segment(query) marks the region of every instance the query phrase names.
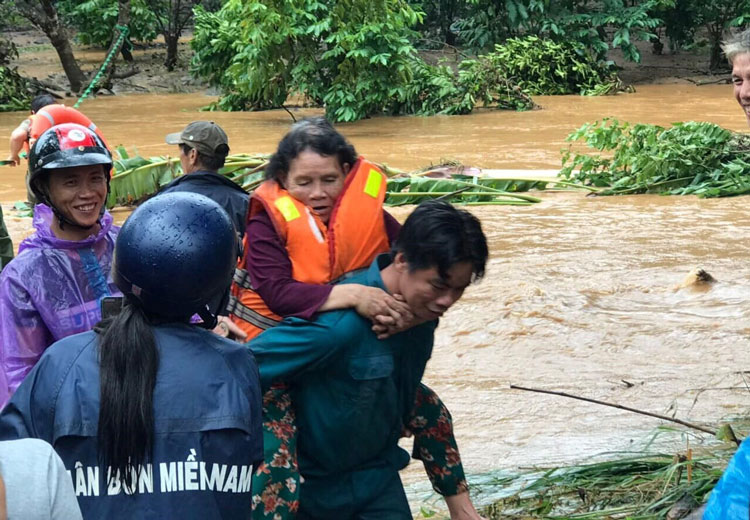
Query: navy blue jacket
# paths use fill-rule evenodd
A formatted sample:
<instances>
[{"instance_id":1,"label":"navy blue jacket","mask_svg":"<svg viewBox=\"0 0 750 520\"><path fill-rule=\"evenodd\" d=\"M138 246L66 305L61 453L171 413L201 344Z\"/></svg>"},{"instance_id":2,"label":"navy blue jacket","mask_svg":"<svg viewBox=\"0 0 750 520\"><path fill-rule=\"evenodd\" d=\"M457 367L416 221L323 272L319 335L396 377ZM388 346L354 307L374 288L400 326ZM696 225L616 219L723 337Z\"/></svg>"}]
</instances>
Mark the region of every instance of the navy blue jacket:
<instances>
[{"instance_id":1,"label":"navy blue jacket","mask_svg":"<svg viewBox=\"0 0 750 520\"><path fill-rule=\"evenodd\" d=\"M143 467L136 494L127 494L117 482L108 485L106 471L97 461L97 432L100 392L97 335L93 331L70 336L52 345L20 386L0 415L0 439L39 438L52 444L70 473L84 518L98 519L227 518L250 518L252 466L262 459L261 404L258 369L252 354L242 346L194 326L174 324L154 327L159 357L159 366L154 394L155 435L152 461Z\"/></svg>"},{"instance_id":2,"label":"navy blue jacket","mask_svg":"<svg viewBox=\"0 0 750 520\"><path fill-rule=\"evenodd\" d=\"M241 240L244 234L249 203L249 194L238 185L220 174L203 170L199 170L189 174L178 177L162 188L158 194L173 192L187 192L201 194L213 200L226 210L235 226Z\"/></svg>"}]
</instances>

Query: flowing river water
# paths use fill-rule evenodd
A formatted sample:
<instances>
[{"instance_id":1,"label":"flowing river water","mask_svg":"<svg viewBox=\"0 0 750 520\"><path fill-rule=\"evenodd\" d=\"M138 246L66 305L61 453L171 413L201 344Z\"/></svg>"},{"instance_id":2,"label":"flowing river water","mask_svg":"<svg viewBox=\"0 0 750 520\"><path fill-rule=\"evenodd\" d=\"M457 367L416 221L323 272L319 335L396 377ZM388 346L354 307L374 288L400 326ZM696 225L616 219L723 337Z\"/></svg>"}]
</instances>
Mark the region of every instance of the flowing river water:
<instances>
[{"instance_id":1,"label":"flowing river water","mask_svg":"<svg viewBox=\"0 0 750 520\"><path fill-rule=\"evenodd\" d=\"M746 414L750 400L750 356L747 342L750 325L750 197L704 200L691 197L634 196L591 199L579 193L541 193L543 203L526 207L473 207L490 240L491 258L485 280L467 290L463 299L442 320L425 380L451 409L466 471L475 477L495 470L586 461L600 453L641 448L661 421L583 402L509 389L510 383L574 393L715 426L721 418ZM467 165L497 169L559 169L559 151L567 134L583 123L609 116L629 121L663 124L687 120L709 121L743 132L747 125L727 86L655 85L640 87L635 94L595 98L569 96L537 98L542 110L521 113L485 111L470 116L377 118L339 127L366 157L408 170L444 159L456 159ZM284 111L249 113L200 113L196 111L214 98L198 95L136 95L88 100L81 107L102 129L110 143L134 147L143 155L175 154L176 148L163 144L164 135L195 119L212 118L226 128L233 152L271 152L291 121ZM7 214L8 203L24 198L23 168L1 168L0 194L15 243L30 232L30 221ZM431 501L422 495L429 487L416 461L403 473L414 507ZM693 267L703 267L719 281L707 290L676 287ZM0 114L0 138L5 139L24 114ZM679 436L671 435L667 450L685 448ZM411 210L406 207L392 210L402 220ZM320 111L305 109L294 112L298 117Z\"/></svg>"}]
</instances>

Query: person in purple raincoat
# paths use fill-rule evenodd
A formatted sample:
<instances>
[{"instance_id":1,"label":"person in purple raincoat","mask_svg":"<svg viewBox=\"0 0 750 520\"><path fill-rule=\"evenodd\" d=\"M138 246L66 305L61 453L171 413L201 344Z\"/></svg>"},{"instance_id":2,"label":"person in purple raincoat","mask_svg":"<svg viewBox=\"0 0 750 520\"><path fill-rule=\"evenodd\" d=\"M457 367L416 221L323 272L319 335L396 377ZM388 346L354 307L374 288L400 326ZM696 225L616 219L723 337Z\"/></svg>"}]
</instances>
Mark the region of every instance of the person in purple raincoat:
<instances>
[{"instance_id":1,"label":"person in purple raincoat","mask_svg":"<svg viewBox=\"0 0 750 520\"><path fill-rule=\"evenodd\" d=\"M18 256L10 262L0 274L0 408L5 404L48 346L65 337L92 329L101 318L100 302L103 297L120 294L110 276L114 244L119 228L113 225L113 218L105 209L113 158L102 140L88 128L75 124L61 124L47 130L36 142L30 152L29 161L31 187L40 202L35 208L34 225L36 232L20 244Z\"/></svg>"}]
</instances>

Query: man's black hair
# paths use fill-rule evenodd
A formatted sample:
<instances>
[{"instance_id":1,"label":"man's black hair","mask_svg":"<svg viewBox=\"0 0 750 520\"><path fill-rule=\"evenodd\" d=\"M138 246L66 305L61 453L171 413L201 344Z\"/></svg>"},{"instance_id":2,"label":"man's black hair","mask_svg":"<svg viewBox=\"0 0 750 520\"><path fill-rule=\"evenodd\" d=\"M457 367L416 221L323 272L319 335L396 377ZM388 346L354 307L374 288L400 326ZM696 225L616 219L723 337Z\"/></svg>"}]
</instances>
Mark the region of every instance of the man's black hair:
<instances>
[{"instance_id":1,"label":"man's black hair","mask_svg":"<svg viewBox=\"0 0 750 520\"><path fill-rule=\"evenodd\" d=\"M457 209L447 202L438 200L428 200L420 204L406 220L392 249L393 256L400 252L404 254L411 271L436 267L441 277L447 277L447 271L454 265L461 262L471 262L474 282L483 277L488 256L487 242L478 219L467 211Z\"/></svg>"},{"instance_id":2,"label":"man's black hair","mask_svg":"<svg viewBox=\"0 0 750 520\"><path fill-rule=\"evenodd\" d=\"M30 108L33 113L37 113L40 109L46 106L57 103L55 99L52 95L44 93L46 94L40 94L33 98Z\"/></svg>"},{"instance_id":3,"label":"man's black hair","mask_svg":"<svg viewBox=\"0 0 750 520\"><path fill-rule=\"evenodd\" d=\"M341 167L347 164L351 167L357 160L357 154L355 148L323 117L319 116L304 119L293 125L291 130L279 142L277 150L269 160L269 164L265 171L266 179L284 180L289 171L291 161L301 153L308 149L322 156L336 156Z\"/></svg>"},{"instance_id":4,"label":"man's black hair","mask_svg":"<svg viewBox=\"0 0 750 520\"><path fill-rule=\"evenodd\" d=\"M216 172L223 167L225 163L226 155L207 156L196 149L198 156L198 161L202 169L213 172ZM180 143L180 147L186 155L194 148L184 143ZM229 150L227 146L227 155Z\"/></svg>"}]
</instances>

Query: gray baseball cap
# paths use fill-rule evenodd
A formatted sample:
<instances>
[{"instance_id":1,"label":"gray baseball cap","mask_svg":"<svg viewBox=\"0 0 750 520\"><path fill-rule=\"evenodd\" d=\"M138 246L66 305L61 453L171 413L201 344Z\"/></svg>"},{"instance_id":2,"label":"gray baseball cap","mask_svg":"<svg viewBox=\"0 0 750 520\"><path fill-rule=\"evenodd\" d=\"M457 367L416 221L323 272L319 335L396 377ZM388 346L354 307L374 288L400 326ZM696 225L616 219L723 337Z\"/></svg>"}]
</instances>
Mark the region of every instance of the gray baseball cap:
<instances>
[{"instance_id":1,"label":"gray baseball cap","mask_svg":"<svg viewBox=\"0 0 750 520\"><path fill-rule=\"evenodd\" d=\"M217 124L212 121L193 121L187 125L183 131L169 134L166 137L166 144L185 144L197 150L204 155L213 157L218 156L226 156L229 152L228 139L226 134Z\"/></svg>"}]
</instances>

